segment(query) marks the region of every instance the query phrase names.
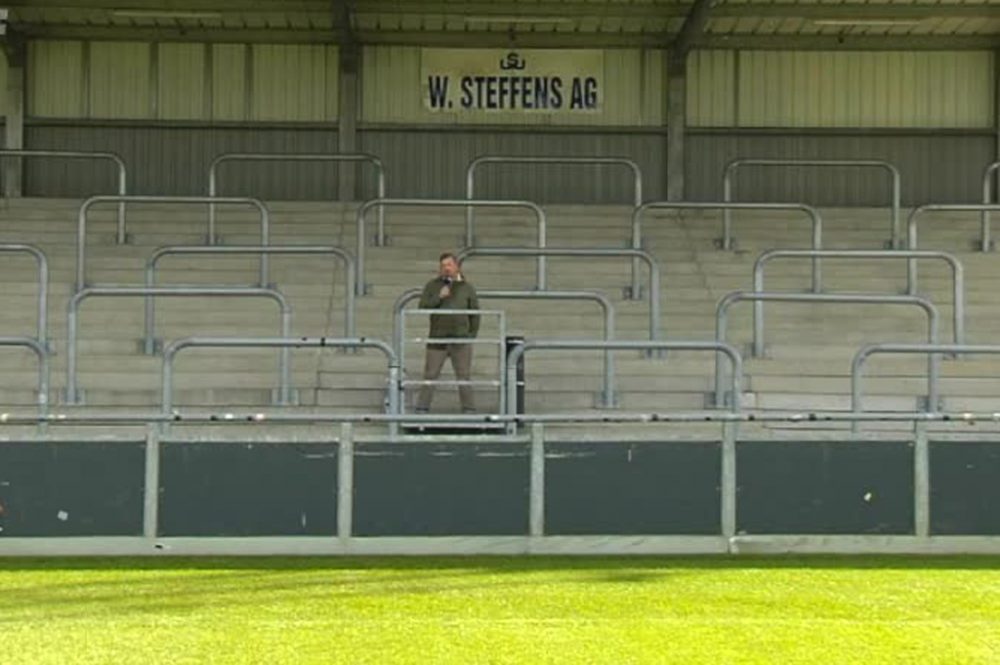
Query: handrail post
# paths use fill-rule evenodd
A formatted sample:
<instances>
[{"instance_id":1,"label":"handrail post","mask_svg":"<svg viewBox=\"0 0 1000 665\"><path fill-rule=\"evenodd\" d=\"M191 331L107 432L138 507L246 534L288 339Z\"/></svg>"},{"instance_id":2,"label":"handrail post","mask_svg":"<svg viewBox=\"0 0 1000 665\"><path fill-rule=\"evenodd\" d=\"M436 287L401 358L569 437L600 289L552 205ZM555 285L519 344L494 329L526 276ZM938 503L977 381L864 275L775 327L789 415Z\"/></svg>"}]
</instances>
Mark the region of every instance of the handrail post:
<instances>
[{"instance_id":1,"label":"handrail post","mask_svg":"<svg viewBox=\"0 0 1000 665\"><path fill-rule=\"evenodd\" d=\"M186 205L211 204L248 205L257 209L260 217L260 228L261 244L267 246L269 242L270 213L266 206L258 199L246 197L229 197L215 198L204 196L114 195L98 195L84 199L78 211L77 223L76 274L76 292L86 288L85 274L86 268L86 231L88 210L94 205L100 203L122 203L126 202L145 203L186 204ZM269 281L267 255L262 255L260 261L260 278L262 286L266 287ZM123 226L121 231L128 235Z\"/></svg>"},{"instance_id":2,"label":"handrail post","mask_svg":"<svg viewBox=\"0 0 1000 665\"><path fill-rule=\"evenodd\" d=\"M467 208L474 207L509 208L527 209L536 217L538 248L545 249L547 242L547 216L541 207L531 201L508 200L426 199L388 198L386 199L371 199L363 203L356 212L356 254L355 258L357 270L356 291L358 296L364 296L367 291L365 280L365 252L366 244L365 231L367 211L374 207L383 208L387 206L414 207L428 207ZM536 288L543 291L547 288L547 276L545 256L538 253L536 263Z\"/></svg>"},{"instance_id":3,"label":"handrail post","mask_svg":"<svg viewBox=\"0 0 1000 665\"><path fill-rule=\"evenodd\" d=\"M555 165L624 166L632 172L633 192L632 201L635 208L643 203L643 178L641 168L634 160L624 157L584 156L526 156L504 155L480 155L471 160L466 169L466 200L475 199L475 173L479 166L486 164L526 164ZM474 224L474 211L472 207L466 207L466 246L475 247Z\"/></svg>"},{"instance_id":4,"label":"handrail post","mask_svg":"<svg viewBox=\"0 0 1000 665\"><path fill-rule=\"evenodd\" d=\"M381 199L386 197L386 180L384 164L377 156L364 153L223 153L215 157L209 167L208 185L209 197L215 197L217 193L217 168L226 161L319 162L333 162L338 164L348 162L364 162L372 164L376 174L376 196ZM207 244L211 246L216 244L216 210L214 202L209 202L208 238ZM380 209L378 213L378 233L375 245L384 245L384 211Z\"/></svg>"},{"instance_id":5,"label":"handrail post","mask_svg":"<svg viewBox=\"0 0 1000 665\"><path fill-rule=\"evenodd\" d=\"M722 209L723 219L723 230L720 247L724 251L731 251L733 246L731 230L732 220L732 211L729 207ZM738 165L738 160L734 160L727 164L724 170L723 181L723 202L727 204L732 203L732 175Z\"/></svg>"},{"instance_id":6,"label":"handrail post","mask_svg":"<svg viewBox=\"0 0 1000 665\"><path fill-rule=\"evenodd\" d=\"M46 349L50 349L48 337L48 312L49 268L47 256L44 251L37 246L23 243L0 243L0 253L20 253L29 255L36 261L38 274L37 283L38 292L37 305L36 338Z\"/></svg>"},{"instance_id":7,"label":"handrail post","mask_svg":"<svg viewBox=\"0 0 1000 665\"><path fill-rule=\"evenodd\" d=\"M739 394L742 388L743 370L742 358L734 347L724 342L714 341L623 341L617 340L608 342L567 340L547 340L543 341L527 341L511 350L507 358L507 367L508 415L515 415L516 391L516 366L526 352L533 349L550 350L644 350L653 352L674 350L697 351L714 351L717 372L720 372L721 365L718 360L719 354L725 355L730 361L731 367L730 388L733 394L733 400L729 407L732 413L739 414L742 407L740 403ZM717 393L721 392L721 377L715 387Z\"/></svg>"},{"instance_id":8,"label":"handrail post","mask_svg":"<svg viewBox=\"0 0 1000 665\"><path fill-rule=\"evenodd\" d=\"M901 199L901 178L898 168L888 161L863 159L805 159L737 158L729 162L725 167L723 173L723 198L726 203L731 202L732 192L732 180L740 167L749 166L781 166L808 167L847 167L878 168L886 171L890 177L890 249L900 249L898 233ZM730 249L730 228L731 218L729 212L724 210L723 215L723 236L722 245L723 249Z\"/></svg>"},{"instance_id":9,"label":"handrail post","mask_svg":"<svg viewBox=\"0 0 1000 665\"><path fill-rule=\"evenodd\" d=\"M952 273L953 331L956 344L963 344L965 340L965 305L964 272L962 264L954 255L940 251L906 249L902 250L790 250L777 249L765 251L755 260L753 272L753 292L764 292L764 265L779 258L818 258L885 259L905 259L908 263L922 259L938 259L947 263ZM764 334L764 320L763 301L755 300L753 304L753 355L759 357L767 354L763 342Z\"/></svg>"},{"instance_id":10,"label":"handrail post","mask_svg":"<svg viewBox=\"0 0 1000 665\"><path fill-rule=\"evenodd\" d=\"M981 223L980 246L982 252L988 252L992 251L991 225L991 217L990 210L985 209L981 211ZM986 205L992 203L991 188L991 183L994 172L1000 172L1000 161L989 164L984 171L982 184L983 198L982 203Z\"/></svg>"}]
</instances>

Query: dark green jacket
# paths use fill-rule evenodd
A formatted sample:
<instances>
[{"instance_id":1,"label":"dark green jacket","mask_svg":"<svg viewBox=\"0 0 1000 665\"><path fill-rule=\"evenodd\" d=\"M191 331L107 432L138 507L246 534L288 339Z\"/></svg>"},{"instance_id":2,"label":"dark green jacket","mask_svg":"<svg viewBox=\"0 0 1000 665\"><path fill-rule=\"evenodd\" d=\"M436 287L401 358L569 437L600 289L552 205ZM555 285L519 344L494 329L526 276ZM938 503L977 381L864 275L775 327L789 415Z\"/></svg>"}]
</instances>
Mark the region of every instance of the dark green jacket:
<instances>
[{"instance_id":1,"label":"dark green jacket","mask_svg":"<svg viewBox=\"0 0 1000 665\"><path fill-rule=\"evenodd\" d=\"M419 305L421 309L435 309L450 310L479 309L479 304L475 288L466 280L452 282L450 296L444 299L439 297L440 290L445 286L445 281L439 277L428 282L423 290ZM469 315L431 315L430 320L430 338L475 338L479 331L480 317L477 313Z\"/></svg>"}]
</instances>

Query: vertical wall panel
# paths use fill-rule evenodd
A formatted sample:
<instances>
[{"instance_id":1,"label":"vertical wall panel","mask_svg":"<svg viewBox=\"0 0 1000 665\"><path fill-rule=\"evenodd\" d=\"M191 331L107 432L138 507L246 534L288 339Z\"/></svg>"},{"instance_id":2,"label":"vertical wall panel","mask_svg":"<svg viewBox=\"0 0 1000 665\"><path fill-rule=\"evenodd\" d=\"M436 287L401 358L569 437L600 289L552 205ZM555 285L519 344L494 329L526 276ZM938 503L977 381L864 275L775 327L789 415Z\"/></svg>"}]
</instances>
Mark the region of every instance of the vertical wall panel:
<instances>
[{"instance_id":1,"label":"vertical wall panel","mask_svg":"<svg viewBox=\"0 0 1000 665\"><path fill-rule=\"evenodd\" d=\"M335 120L337 116L337 51L335 47L318 45L253 45L253 120L310 121L318 122Z\"/></svg>"},{"instance_id":2,"label":"vertical wall panel","mask_svg":"<svg viewBox=\"0 0 1000 665\"><path fill-rule=\"evenodd\" d=\"M864 127L981 128L990 126L993 108L992 54L985 52L830 52L745 51L740 53L738 91L739 127Z\"/></svg>"},{"instance_id":3,"label":"vertical wall panel","mask_svg":"<svg viewBox=\"0 0 1000 665\"><path fill-rule=\"evenodd\" d=\"M78 118L84 116L83 64L83 42L75 41L33 41L28 44L27 85L27 115L38 117Z\"/></svg>"},{"instance_id":4,"label":"vertical wall panel","mask_svg":"<svg viewBox=\"0 0 1000 665\"><path fill-rule=\"evenodd\" d=\"M735 69L736 53L732 51L694 51L689 55L687 74L686 108L688 125L695 127L707 127L734 126L736 118L735 103Z\"/></svg>"},{"instance_id":5,"label":"vertical wall panel","mask_svg":"<svg viewBox=\"0 0 1000 665\"><path fill-rule=\"evenodd\" d=\"M113 119L142 119L151 117L152 106L150 96L150 44L137 42L91 42L90 47L89 96L91 117Z\"/></svg>"},{"instance_id":6,"label":"vertical wall panel","mask_svg":"<svg viewBox=\"0 0 1000 665\"><path fill-rule=\"evenodd\" d=\"M212 46L212 119L223 121L238 121L246 119L247 103L246 98L247 94L246 57L248 46L237 44L218 44Z\"/></svg>"},{"instance_id":7,"label":"vertical wall panel","mask_svg":"<svg viewBox=\"0 0 1000 665\"><path fill-rule=\"evenodd\" d=\"M158 117L162 119L204 119L205 76L205 47L201 44L162 43L158 45Z\"/></svg>"},{"instance_id":8,"label":"vertical wall panel","mask_svg":"<svg viewBox=\"0 0 1000 665\"><path fill-rule=\"evenodd\" d=\"M604 50L604 86L602 111L591 113L550 115L545 113L492 111L455 113L431 112L424 107L420 67L421 49L417 47L391 46L373 46L364 48L362 76L362 121L372 123L396 123L453 125L458 124L519 125L640 126L659 126L664 123L665 95L663 50L614 49Z\"/></svg>"},{"instance_id":9,"label":"vertical wall panel","mask_svg":"<svg viewBox=\"0 0 1000 665\"><path fill-rule=\"evenodd\" d=\"M7 116L7 97L8 71L8 61L6 55L0 51L0 111L0 115Z\"/></svg>"}]
</instances>

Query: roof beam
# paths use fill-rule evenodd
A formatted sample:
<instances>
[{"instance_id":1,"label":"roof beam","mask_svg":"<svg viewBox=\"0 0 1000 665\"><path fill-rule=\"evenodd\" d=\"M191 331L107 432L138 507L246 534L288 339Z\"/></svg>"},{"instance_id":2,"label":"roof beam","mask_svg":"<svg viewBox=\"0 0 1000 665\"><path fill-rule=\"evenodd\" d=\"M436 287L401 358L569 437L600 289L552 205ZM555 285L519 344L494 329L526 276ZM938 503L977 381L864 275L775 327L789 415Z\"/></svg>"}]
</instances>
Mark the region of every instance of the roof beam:
<instances>
[{"instance_id":1,"label":"roof beam","mask_svg":"<svg viewBox=\"0 0 1000 665\"><path fill-rule=\"evenodd\" d=\"M496 17L502 18L514 15L526 18L614 18L621 19L678 18L690 16L698 5L698 1L664 5L652 4L635 4L623 5L545 0L513 6L503 3L477 1L469 2L409 2L382 0L353 0L351 9L354 14L414 15ZM713 17L742 18L862 19L996 18L998 11L996 3L970 3L910 4L880 3L863 4L787 3L749 3L731 4L723 2L712 8ZM226 14L254 13L307 14L315 13L329 15L332 0L299 0L293 3L282 0L83 0L8 0L5 4L16 15L19 8L37 10L90 10L159 12L166 14L173 12L216 12ZM333 0L334 4L340 4L341 0Z\"/></svg>"},{"instance_id":2,"label":"roof beam","mask_svg":"<svg viewBox=\"0 0 1000 665\"><path fill-rule=\"evenodd\" d=\"M696 0L671 46L670 61L670 70L683 73L686 69L686 59L689 52L698 42L702 36L711 14L714 0Z\"/></svg>"},{"instance_id":3,"label":"roof beam","mask_svg":"<svg viewBox=\"0 0 1000 665\"><path fill-rule=\"evenodd\" d=\"M17 28L26 38L93 40L223 42L289 43L339 43L342 36L335 30L251 29L202 28L197 26L103 27L96 26L20 24ZM715 35L708 33L701 37L698 48L713 49L842 50L972 50L995 49L999 41L997 35L836 35ZM608 48L665 48L671 45L674 35L667 33L593 33L517 32L512 42L517 47ZM512 45L510 32L502 31L379 31L355 30L356 44L508 48Z\"/></svg>"}]
</instances>

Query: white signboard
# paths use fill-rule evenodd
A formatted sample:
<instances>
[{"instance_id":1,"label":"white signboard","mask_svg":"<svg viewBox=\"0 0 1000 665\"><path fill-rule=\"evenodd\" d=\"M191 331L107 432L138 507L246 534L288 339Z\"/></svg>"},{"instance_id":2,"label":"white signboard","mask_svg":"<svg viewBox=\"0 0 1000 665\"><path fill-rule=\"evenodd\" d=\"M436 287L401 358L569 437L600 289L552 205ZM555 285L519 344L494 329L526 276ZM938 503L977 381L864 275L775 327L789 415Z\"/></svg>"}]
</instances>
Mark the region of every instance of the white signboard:
<instances>
[{"instance_id":1,"label":"white signboard","mask_svg":"<svg viewBox=\"0 0 1000 665\"><path fill-rule=\"evenodd\" d=\"M601 110L603 99L604 65L603 52L598 50L496 49L428 49L421 50L421 81L425 107L434 112L460 113L467 112L515 112L561 114L593 113Z\"/></svg>"}]
</instances>

